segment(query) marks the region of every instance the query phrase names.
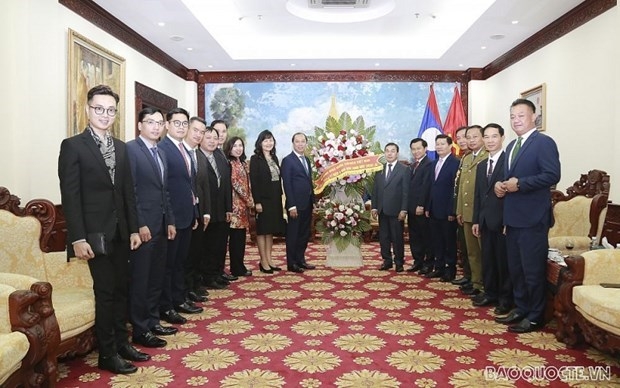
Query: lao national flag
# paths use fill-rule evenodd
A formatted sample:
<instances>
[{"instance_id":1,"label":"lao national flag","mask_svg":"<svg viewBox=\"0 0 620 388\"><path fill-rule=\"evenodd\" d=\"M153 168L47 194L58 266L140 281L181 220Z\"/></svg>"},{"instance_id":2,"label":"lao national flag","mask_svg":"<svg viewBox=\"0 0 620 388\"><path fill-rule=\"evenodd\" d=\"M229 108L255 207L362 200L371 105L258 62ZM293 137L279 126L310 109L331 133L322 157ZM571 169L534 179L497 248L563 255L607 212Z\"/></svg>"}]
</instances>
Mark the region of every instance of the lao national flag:
<instances>
[{"instance_id":1,"label":"lao national flag","mask_svg":"<svg viewBox=\"0 0 620 388\"><path fill-rule=\"evenodd\" d=\"M436 136L442 133L442 127L438 108L432 83L430 87L430 92L425 111L421 124L418 136L423 139L428 143L427 153L428 157L432 160L436 159L435 144L435 140Z\"/></svg>"},{"instance_id":2,"label":"lao national flag","mask_svg":"<svg viewBox=\"0 0 620 388\"><path fill-rule=\"evenodd\" d=\"M459 91L457 86L455 86L454 91L454 95L449 109L445 120L444 133L450 136L455 141L455 133L457 129L468 124L465 115ZM461 151L456 142L452 142L454 146L453 151L455 154L460 155Z\"/></svg>"}]
</instances>

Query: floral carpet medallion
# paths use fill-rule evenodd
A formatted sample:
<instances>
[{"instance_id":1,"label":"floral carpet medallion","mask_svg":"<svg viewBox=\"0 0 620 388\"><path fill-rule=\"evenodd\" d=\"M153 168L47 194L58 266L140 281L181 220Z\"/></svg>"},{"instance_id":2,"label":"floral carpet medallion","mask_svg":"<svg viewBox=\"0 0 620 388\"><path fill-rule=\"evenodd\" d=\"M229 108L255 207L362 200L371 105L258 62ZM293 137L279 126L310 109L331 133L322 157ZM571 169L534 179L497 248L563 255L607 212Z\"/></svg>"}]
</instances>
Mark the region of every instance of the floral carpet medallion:
<instances>
[{"instance_id":1,"label":"floral carpet medallion","mask_svg":"<svg viewBox=\"0 0 620 388\"><path fill-rule=\"evenodd\" d=\"M540 331L524 334L508 333L505 325L494 322L493 307L473 307L470 299L460 293L457 286L424 278L414 273L377 270L381 263L377 244L363 244L364 267L358 268L325 268L325 246L311 243L307 260L318 268L297 275L283 270L272 275L258 272L256 246L248 246L246 265L253 270L253 276L240 278L224 290L212 290L201 314L187 315L188 320L176 335L164 337L168 343L166 347L157 349L140 349L153 356L149 362L137 363L138 371L130 375L116 375L97 369L97 352L60 363L58 387L104 387L127 388L192 387L269 388L292 387L312 388L335 387L365 388L418 387L620 387L620 361L589 347L570 349L555 339L553 321ZM274 245L275 262L285 268L284 244Z\"/></svg>"}]
</instances>

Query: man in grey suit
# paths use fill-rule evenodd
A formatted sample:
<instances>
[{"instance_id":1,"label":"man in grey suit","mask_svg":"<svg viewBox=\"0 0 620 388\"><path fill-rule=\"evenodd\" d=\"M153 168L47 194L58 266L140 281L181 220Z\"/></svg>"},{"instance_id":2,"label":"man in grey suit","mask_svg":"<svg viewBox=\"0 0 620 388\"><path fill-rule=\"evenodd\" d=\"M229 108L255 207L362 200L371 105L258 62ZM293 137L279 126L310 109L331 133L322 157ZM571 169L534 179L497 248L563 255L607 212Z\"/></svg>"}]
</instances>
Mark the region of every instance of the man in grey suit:
<instances>
[{"instance_id":1,"label":"man in grey suit","mask_svg":"<svg viewBox=\"0 0 620 388\"><path fill-rule=\"evenodd\" d=\"M163 347L168 343L155 335L170 335L176 333L177 329L173 327L165 327L160 324L159 303L164 281L167 241L175 238L176 230L167 185L167 170L166 155L158 150L157 144L164 125L163 112L154 108L145 108L138 113L138 127L140 134L138 138L127 143L127 150L135 189L139 231L142 244L140 248L130 253L130 273L129 314L133 329L133 342L146 347Z\"/></svg>"},{"instance_id":2,"label":"man in grey suit","mask_svg":"<svg viewBox=\"0 0 620 388\"><path fill-rule=\"evenodd\" d=\"M376 174L371 200L372 217L379 220L379 235L381 254L384 263L379 270L389 270L395 264L396 272L402 272L404 264L404 240L403 235L404 221L407 214L409 183L409 171L405 166L398 162L399 146L394 143L389 143L385 146L384 151L387 163L382 171Z\"/></svg>"}]
</instances>

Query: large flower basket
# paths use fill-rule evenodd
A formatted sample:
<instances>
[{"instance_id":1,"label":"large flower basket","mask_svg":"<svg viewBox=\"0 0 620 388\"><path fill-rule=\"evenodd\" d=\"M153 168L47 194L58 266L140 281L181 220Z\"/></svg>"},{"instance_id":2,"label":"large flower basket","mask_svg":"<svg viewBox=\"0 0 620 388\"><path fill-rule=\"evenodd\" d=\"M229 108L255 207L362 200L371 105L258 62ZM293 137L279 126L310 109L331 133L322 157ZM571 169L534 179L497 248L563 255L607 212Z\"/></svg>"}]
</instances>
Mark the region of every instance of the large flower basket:
<instances>
[{"instance_id":1,"label":"large flower basket","mask_svg":"<svg viewBox=\"0 0 620 388\"><path fill-rule=\"evenodd\" d=\"M312 149L312 156L317 174L315 185L315 194L321 196L317 208L319 219L316 230L322 234L322 241L327 247L327 266L336 267L357 267L362 266L361 242L363 233L371 228L369 220L370 214L365 208L362 196L371 183L372 172L382 169L378 154L381 150L379 143L371 141L375 130L374 126L366 128L362 116L353 121L347 113L343 113L338 120L328 116L325 128L315 127L315 136L310 138Z\"/></svg>"}]
</instances>

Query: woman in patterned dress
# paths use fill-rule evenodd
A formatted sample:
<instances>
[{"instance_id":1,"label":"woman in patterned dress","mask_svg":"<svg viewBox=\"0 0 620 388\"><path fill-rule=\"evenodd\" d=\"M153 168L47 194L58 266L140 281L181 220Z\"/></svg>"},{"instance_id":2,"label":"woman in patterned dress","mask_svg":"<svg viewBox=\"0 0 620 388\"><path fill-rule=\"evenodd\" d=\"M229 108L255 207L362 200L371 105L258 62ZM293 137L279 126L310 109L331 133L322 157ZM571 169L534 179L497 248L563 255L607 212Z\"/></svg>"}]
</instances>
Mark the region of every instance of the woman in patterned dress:
<instances>
[{"instance_id":1,"label":"woman in patterned dress","mask_svg":"<svg viewBox=\"0 0 620 388\"><path fill-rule=\"evenodd\" d=\"M232 197L232 214L230 226L229 241L230 273L235 276L251 276L252 272L245 267L244 262L246 239L246 231L249 226L249 210L254 207L254 202L251 193L249 175L249 168L246 162L245 147L243 140L239 137L235 136L228 140L224 147L224 153L230 161L231 169Z\"/></svg>"}]
</instances>

